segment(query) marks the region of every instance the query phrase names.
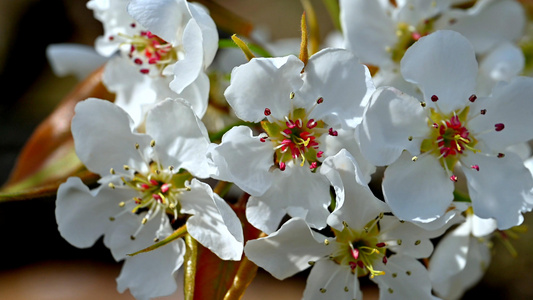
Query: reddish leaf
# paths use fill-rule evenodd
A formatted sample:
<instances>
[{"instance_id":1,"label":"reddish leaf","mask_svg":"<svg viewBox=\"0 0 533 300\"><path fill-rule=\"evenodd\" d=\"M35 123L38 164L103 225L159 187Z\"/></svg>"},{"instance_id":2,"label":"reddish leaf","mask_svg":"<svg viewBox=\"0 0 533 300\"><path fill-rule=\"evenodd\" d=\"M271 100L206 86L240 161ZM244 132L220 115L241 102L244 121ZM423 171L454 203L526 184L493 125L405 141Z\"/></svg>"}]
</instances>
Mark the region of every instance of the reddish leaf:
<instances>
[{"instance_id":1,"label":"reddish leaf","mask_svg":"<svg viewBox=\"0 0 533 300\"><path fill-rule=\"evenodd\" d=\"M72 136L70 130L71 120L74 114L74 107L80 101L90 97L94 97L111 100L115 97L107 91L101 80L104 67L100 67L74 88L72 92L65 97L58 106L35 130L19 154L15 165L6 184L4 185L3 190L8 190L13 191L14 187L33 176L48 166L53 165L55 161L60 160L66 152L73 151ZM65 166L65 170L59 170L58 174L49 174L40 178L33 178L32 185L25 188L38 188L66 178L64 171L70 168L74 171L79 170L81 165L74 166Z\"/></svg>"}]
</instances>

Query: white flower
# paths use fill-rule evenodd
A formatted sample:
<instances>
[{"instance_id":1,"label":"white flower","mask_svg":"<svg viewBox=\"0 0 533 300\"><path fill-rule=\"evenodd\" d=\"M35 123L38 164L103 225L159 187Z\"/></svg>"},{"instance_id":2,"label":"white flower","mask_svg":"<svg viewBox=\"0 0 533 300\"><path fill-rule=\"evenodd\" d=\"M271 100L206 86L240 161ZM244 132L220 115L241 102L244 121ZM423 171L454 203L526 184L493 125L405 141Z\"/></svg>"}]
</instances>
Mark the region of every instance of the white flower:
<instances>
[{"instance_id":1,"label":"white flower","mask_svg":"<svg viewBox=\"0 0 533 300\"><path fill-rule=\"evenodd\" d=\"M313 265L304 293L304 299L362 299L358 278L367 275L380 287L380 299L436 299L431 294L431 285L426 268L416 259L430 256L433 248L430 238L440 235L443 231L425 231L419 227L388 214L389 210L385 203L375 198L364 182L353 158L344 149L338 154L326 159L322 168L335 188L338 207L328 218L328 222L335 237L327 237L312 230L302 219L294 218L286 222L279 230L265 238L248 241L245 247L245 253L249 259L272 274L276 278L282 280Z\"/></svg>"},{"instance_id":2,"label":"white flower","mask_svg":"<svg viewBox=\"0 0 533 300\"><path fill-rule=\"evenodd\" d=\"M169 100L163 101L147 113L146 133L135 133L133 120L121 108L107 101L90 99L77 104L72 126L76 151L80 159L89 170L101 176L98 187L92 190L85 186L79 178L71 178L59 188L56 206L56 216L60 233L68 242L78 247L91 247L100 236L104 235L104 243L111 251L116 260L126 259L125 264L118 281L120 291L129 288L135 297L142 299L170 294L175 290L176 284L173 275L183 262L184 242L180 239L147 254L143 253L130 257L126 255L151 246L157 240L162 240L173 232L170 220L178 226L185 224L190 235L223 259L237 260L241 258L243 238L240 221L230 207L204 183L192 177L205 178L210 172L204 155L209 142L205 128L187 104L181 101Z\"/></svg>"},{"instance_id":3,"label":"white flower","mask_svg":"<svg viewBox=\"0 0 533 300\"><path fill-rule=\"evenodd\" d=\"M215 24L202 6L182 0L134 1L117 0L101 1L93 0L88 2L88 7L94 10L95 17L104 23L104 35L97 39L96 48L99 53L107 57L118 51L120 55L111 59L105 70L104 81L109 90L117 94L115 103L128 111L138 126L144 119L144 114L151 105L168 97L175 98L179 96L188 100L198 116L203 116L206 110L209 88L209 81L205 71L214 58L218 45L218 35Z\"/></svg>"},{"instance_id":4,"label":"white flower","mask_svg":"<svg viewBox=\"0 0 533 300\"><path fill-rule=\"evenodd\" d=\"M226 99L240 119L250 122L260 122L265 132L255 137L250 128L241 126L233 128L225 134L220 145L212 145L208 155L217 169L216 178L233 182L243 190L253 196L248 203L247 216L251 223L265 232L273 232L278 226L281 219L286 213L306 219L312 226L324 227L329 203L329 184L318 171L324 158L338 150L338 146L327 147L331 140L339 139L354 146L345 146L358 148L350 131L360 122L364 106L374 88L368 71L350 52L340 49L325 49L312 56L303 70L304 64L294 56L275 58L257 58L234 69L231 76L231 84L225 92ZM374 167L367 167L369 180Z\"/></svg>"},{"instance_id":5,"label":"white flower","mask_svg":"<svg viewBox=\"0 0 533 300\"><path fill-rule=\"evenodd\" d=\"M533 124L530 113L533 109L533 103L530 99L533 89L533 79L524 77L517 77L508 82L501 82L494 88L490 97L478 97L475 90L478 67L472 47L464 37L454 31L439 31L421 39L407 51L402 61L402 73L406 80L418 86L423 94L423 102L391 88L377 90L369 105L364 120L356 134L363 154L369 161L377 165L390 165L385 171L383 186L385 198L395 215L402 219L422 224L434 221L444 215L453 199L454 183L458 178L454 171L458 165L466 176L469 193L475 214L480 218L496 218L499 229L506 229L521 223L523 219L521 214L527 207L526 199L533 184L532 178L519 157L506 148L512 145L528 141L533 135L529 129Z\"/></svg>"},{"instance_id":6,"label":"white flower","mask_svg":"<svg viewBox=\"0 0 533 300\"><path fill-rule=\"evenodd\" d=\"M446 0L407 0L391 2L387 1L340 0L341 12L340 17L345 38L345 47L355 53L360 58L361 62L379 67L379 71L374 77L375 86L393 86L413 96L418 96L416 88L404 80L399 73L399 64L406 50L418 39L437 30L446 29L457 31L467 37L482 61L492 51L502 51L496 49L502 44L515 44L523 34L526 22L525 14L521 4L514 0L488 1L477 1L473 7L466 9L454 8L454 1ZM509 64L512 68L523 59L523 54L512 50ZM493 69L484 68L480 71L485 73L489 80L479 84L486 85L492 83L495 78L491 76ZM484 63L486 67L494 63ZM488 89L492 88L491 84Z\"/></svg>"},{"instance_id":7,"label":"white flower","mask_svg":"<svg viewBox=\"0 0 533 300\"><path fill-rule=\"evenodd\" d=\"M440 296L446 299L459 299L465 291L477 283L481 279L489 265L491 260L491 255L490 250L492 233L496 230L496 222L492 219L483 219L479 218L474 215L469 214L465 222L448 234L438 243L432 256L428 268L434 291Z\"/></svg>"}]
</instances>

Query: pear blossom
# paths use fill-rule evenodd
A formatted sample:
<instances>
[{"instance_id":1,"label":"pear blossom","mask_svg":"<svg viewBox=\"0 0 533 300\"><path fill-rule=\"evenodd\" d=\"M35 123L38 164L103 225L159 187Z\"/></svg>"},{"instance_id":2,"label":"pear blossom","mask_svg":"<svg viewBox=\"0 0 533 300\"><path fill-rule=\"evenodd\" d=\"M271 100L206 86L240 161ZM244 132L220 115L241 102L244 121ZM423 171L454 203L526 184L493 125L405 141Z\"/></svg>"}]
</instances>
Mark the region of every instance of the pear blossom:
<instances>
[{"instance_id":1,"label":"pear blossom","mask_svg":"<svg viewBox=\"0 0 533 300\"><path fill-rule=\"evenodd\" d=\"M453 31L438 31L421 39L408 49L401 63L402 73L406 80L416 85L423 93L423 100L416 99L393 88L381 88L374 95L365 113L365 117L356 134L363 154L370 162L380 166L388 165L382 183L385 200L400 219L409 220L421 225L437 220L445 214L454 198L453 194L460 169L466 178L469 195L475 215L485 219L492 218L496 220L499 229L506 229L519 224L523 221L522 212L527 211L533 180L521 158L512 151L507 151L509 146L526 142L533 137L529 129L533 124L529 116L533 103L530 99L533 89L533 79L525 77L516 77L507 82L499 82L488 97L477 96L475 91L478 68L472 45L461 35Z\"/></svg>"},{"instance_id":2,"label":"pear blossom","mask_svg":"<svg viewBox=\"0 0 533 300\"><path fill-rule=\"evenodd\" d=\"M170 294L177 288L174 275L183 262L185 251L184 241L179 239L150 252L131 256L127 255L146 248L167 237L174 231L173 226L186 225L187 232L194 238L221 258L227 260L240 260L243 247L243 235L240 221L226 202L213 192L209 185L193 177L205 178L211 172L205 158L205 152L209 143L205 128L188 104L180 100L167 100L160 103L147 113L146 133L135 132L134 122L124 110L105 100L89 99L77 104L72 124L72 131L77 155L89 170L101 176L98 187L91 190L77 177L70 178L59 187L56 205L56 217L61 235L74 246L83 248L92 246L100 236L104 235L104 243L111 251L116 260L126 260L117 282L121 292L128 288L137 299L145 299Z\"/></svg>"},{"instance_id":3,"label":"pear blossom","mask_svg":"<svg viewBox=\"0 0 533 300\"><path fill-rule=\"evenodd\" d=\"M350 52L340 49L325 49L310 57L307 65L294 56L271 58L254 58L249 62L233 69L230 86L225 90L225 95L235 114L242 120L255 123L260 122L264 132L257 135L247 126L235 126L224 135L220 144L211 146L208 153L211 163L217 168L213 178L232 182L251 195L246 212L247 218L253 225L267 233L275 231L284 215L299 216L318 228L325 226L329 203L329 185L325 177L318 172L324 158L337 152L340 146L326 147L335 138L353 145L347 148L358 148L351 131L360 121L364 106L374 88L367 68L359 63ZM375 169L363 160L360 164L366 164L366 181L370 180L370 174Z\"/></svg>"},{"instance_id":4,"label":"pear blossom","mask_svg":"<svg viewBox=\"0 0 533 300\"><path fill-rule=\"evenodd\" d=\"M353 52L360 58L361 62L379 67L379 71L375 74L374 79L376 86L393 86L413 96L417 96L417 91L415 87L403 79L399 71L399 64L406 50L421 37L436 31L444 29L457 31L465 36L473 45L476 53L482 61L489 55L502 57L500 45L505 44L509 47L513 47L515 51L508 51L505 58L508 62L509 67L513 67L523 59L523 55L515 44L524 32L526 21L524 10L519 2L512 0L493 1L489 0L476 1L471 7L464 9L457 6L462 1L438 0L373 1L359 0L340 0L341 11L340 18L345 38L345 47ZM482 70L486 76L487 81L480 84L487 85L498 79L497 71L486 67L496 62L492 61L485 64ZM498 54L489 54L495 50Z\"/></svg>"},{"instance_id":5,"label":"pear blossom","mask_svg":"<svg viewBox=\"0 0 533 300\"><path fill-rule=\"evenodd\" d=\"M465 222L446 235L439 241L431 258L428 269L433 288L437 295L445 299L460 299L464 292L481 280L491 261L491 240L495 230L497 229L495 220L491 219L482 219L470 213L467 216Z\"/></svg>"},{"instance_id":6,"label":"pear blossom","mask_svg":"<svg viewBox=\"0 0 533 300\"><path fill-rule=\"evenodd\" d=\"M327 222L334 236L330 237L312 230L303 219L293 218L283 224L279 230L264 238L248 241L245 247L245 253L248 258L278 279L282 280L312 266L304 293L303 299L362 299L358 277L367 276L379 286L381 299L438 299L431 294L431 285L426 267L417 260L431 255L433 245L429 239L441 235L444 230L426 231L415 225L401 221L390 213L386 203L374 197L367 185L354 159L345 149L325 160L322 169L335 189L337 203L341 206L328 217Z\"/></svg>"},{"instance_id":7,"label":"pear blossom","mask_svg":"<svg viewBox=\"0 0 533 300\"><path fill-rule=\"evenodd\" d=\"M86 5L94 11L95 18L101 21L104 27L104 35L97 39L95 47L101 55L110 56L118 51L120 55L111 59L105 70L104 81L109 90L117 94L115 103L128 111L138 126L142 122L145 112L151 105L168 97L175 98L179 96L188 100L197 114L201 117L206 112L209 87L209 82L205 70L213 60L218 47L218 35L215 24L205 9L200 5L182 0L163 0L155 1L137 0L133 1L121 0L106 1L92 0Z\"/></svg>"}]
</instances>

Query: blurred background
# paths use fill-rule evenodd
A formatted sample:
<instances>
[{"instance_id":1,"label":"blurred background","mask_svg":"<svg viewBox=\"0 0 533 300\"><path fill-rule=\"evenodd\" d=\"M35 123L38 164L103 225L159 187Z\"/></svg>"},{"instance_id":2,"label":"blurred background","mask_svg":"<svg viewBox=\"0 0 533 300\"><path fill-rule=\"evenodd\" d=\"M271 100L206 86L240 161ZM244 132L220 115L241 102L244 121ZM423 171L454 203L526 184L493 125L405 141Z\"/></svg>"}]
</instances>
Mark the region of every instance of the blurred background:
<instances>
[{"instance_id":1,"label":"blurred background","mask_svg":"<svg viewBox=\"0 0 533 300\"><path fill-rule=\"evenodd\" d=\"M77 81L74 77L59 78L53 74L45 56L46 47L53 43L76 43L92 46L96 37L102 33L101 25L87 8L85 0L0 0L0 59L0 165L0 183L5 182L20 150L37 125L52 112L61 99L74 87ZM129 293L118 294L115 279L119 274L121 265L113 260L108 250L99 241L94 247L87 249L78 249L65 242L58 233L54 215L55 198L41 198L33 200L23 200L0 204L0 234L2 251L0 263L0 300L29 299L73 299L134 299ZM495 243L493 260L481 283L466 294L463 299L471 299L486 296L492 299L533 299L533 234L531 230L512 242L520 256L513 258L499 243ZM291 37L299 37L302 8L298 0L271 0L267 2L259 0L219 0L220 4L258 25L269 29L272 39ZM245 295L245 299L301 299L307 273L303 273L284 281L277 281L261 270ZM315 6L321 27L321 33L324 37L333 27L320 0L311 1ZM370 285L364 299L373 299L377 297L376 290ZM181 289L176 294L163 299L182 299ZM531 227L533 217L526 215L526 224Z\"/></svg>"}]
</instances>

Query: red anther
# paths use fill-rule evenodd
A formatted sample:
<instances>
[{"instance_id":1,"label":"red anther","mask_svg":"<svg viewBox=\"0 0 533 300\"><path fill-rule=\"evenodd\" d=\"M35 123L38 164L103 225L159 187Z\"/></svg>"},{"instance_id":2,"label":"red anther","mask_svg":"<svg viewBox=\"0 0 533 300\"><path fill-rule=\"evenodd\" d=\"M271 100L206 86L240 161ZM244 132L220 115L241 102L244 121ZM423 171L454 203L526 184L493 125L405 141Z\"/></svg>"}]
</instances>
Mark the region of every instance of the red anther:
<instances>
[{"instance_id":1,"label":"red anther","mask_svg":"<svg viewBox=\"0 0 533 300\"><path fill-rule=\"evenodd\" d=\"M280 170L283 171L285 170L286 166L287 165L283 162L280 162L279 165Z\"/></svg>"},{"instance_id":2,"label":"red anther","mask_svg":"<svg viewBox=\"0 0 533 300\"><path fill-rule=\"evenodd\" d=\"M417 32L413 32L411 35L414 40L417 41L423 36L421 34Z\"/></svg>"},{"instance_id":3,"label":"red anther","mask_svg":"<svg viewBox=\"0 0 533 300\"><path fill-rule=\"evenodd\" d=\"M474 94L473 94L469 97L469 101L471 102L475 102L477 98L478 97Z\"/></svg>"},{"instance_id":4,"label":"red anther","mask_svg":"<svg viewBox=\"0 0 533 300\"><path fill-rule=\"evenodd\" d=\"M318 153L317 151L317 158L321 158L323 155L323 151L319 151Z\"/></svg>"},{"instance_id":5,"label":"red anther","mask_svg":"<svg viewBox=\"0 0 533 300\"><path fill-rule=\"evenodd\" d=\"M435 102L439 100L438 96L434 95L432 95L431 98L432 102Z\"/></svg>"},{"instance_id":6,"label":"red anther","mask_svg":"<svg viewBox=\"0 0 533 300\"><path fill-rule=\"evenodd\" d=\"M134 27L135 29L136 25L135 23L131 23L130 25L133 29Z\"/></svg>"},{"instance_id":7,"label":"red anther","mask_svg":"<svg viewBox=\"0 0 533 300\"><path fill-rule=\"evenodd\" d=\"M310 119L307 123L307 128L311 129L317 126L317 121L316 123L314 119Z\"/></svg>"},{"instance_id":8,"label":"red anther","mask_svg":"<svg viewBox=\"0 0 533 300\"><path fill-rule=\"evenodd\" d=\"M480 115L485 115L487 111L486 109L481 109L480 113L482 114Z\"/></svg>"},{"instance_id":9,"label":"red anther","mask_svg":"<svg viewBox=\"0 0 533 300\"><path fill-rule=\"evenodd\" d=\"M140 69L140 72L143 74L148 74L149 73L149 69Z\"/></svg>"},{"instance_id":10,"label":"red anther","mask_svg":"<svg viewBox=\"0 0 533 300\"><path fill-rule=\"evenodd\" d=\"M297 126L295 124L292 120L290 120L286 122L286 126L291 129Z\"/></svg>"},{"instance_id":11,"label":"red anther","mask_svg":"<svg viewBox=\"0 0 533 300\"><path fill-rule=\"evenodd\" d=\"M312 162L310 166L310 169L313 170L317 168L317 162Z\"/></svg>"},{"instance_id":12,"label":"red anther","mask_svg":"<svg viewBox=\"0 0 533 300\"><path fill-rule=\"evenodd\" d=\"M145 31L140 31L140 36L144 37L145 35L146 37L147 32Z\"/></svg>"},{"instance_id":13,"label":"red anther","mask_svg":"<svg viewBox=\"0 0 533 300\"><path fill-rule=\"evenodd\" d=\"M329 128L329 135L334 136L338 136L338 132L333 130L333 128Z\"/></svg>"},{"instance_id":14,"label":"red anther","mask_svg":"<svg viewBox=\"0 0 533 300\"><path fill-rule=\"evenodd\" d=\"M142 61L140 58L136 58L134 61L134 63L138 65L142 65L143 62Z\"/></svg>"},{"instance_id":15,"label":"red anther","mask_svg":"<svg viewBox=\"0 0 533 300\"><path fill-rule=\"evenodd\" d=\"M358 259L357 264L359 267L364 269L364 264L360 259L359 261Z\"/></svg>"},{"instance_id":16,"label":"red anther","mask_svg":"<svg viewBox=\"0 0 533 300\"><path fill-rule=\"evenodd\" d=\"M502 131L505 127L503 123L499 123L495 124L495 130L499 132L500 131Z\"/></svg>"},{"instance_id":17,"label":"red anther","mask_svg":"<svg viewBox=\"0 0 533 300\"><path fill-rule=\"evenodd\" d=\"M113 41L114 40L114 36L110 36L108 37L109 41Z\"/></svg>"},{"instance_id":18,"label":"red anther","mask_svg":"<svg viewBox=\"0 0 533 300\"><path fill-rule=\"evenodd\" d=\"M130 48L130 53L133 53L135 50L136 49L134 45L131 45Z\"/></svg>"},{"instance_id":19,"label":"red anther","mask_svg":"<svg viewBox=\"0 0 533 300\"><path fill-rule=\"evenodd\" d=\"M267 116L271 115L271 110L269 108L265 108L264 113L265 116Z\"/></svg>"},{"instance_id":20,"label":"red anther","mask_svg":"<svg viewBox=\"0 0 533 300\"><path fill-rule=\"evenodd\" d=\"M161 192L164 193L168 192L170 188L171 184L167 183L166 183L162 185L161 188Z\"/></svg>"},{"instance_id":21,"label":"red anther","mask_svg":"<svg viewBox=\"0 0 533 300\"><path fill-rule=\"evenodd\" d=\"M437 123L433 123L432 127L436 129L440 127L438 125Z\"/></svg>"},{"instance_id":22,"label":"red anther","mask_svg":"<svg viewBox=\"0 0 533 300\"><path fill-rule=\"evenodd\" d=\"M148 189L151 187L147 184L141 184L141 189Z\"/></svg>"},{"instance_id":23,"label":"red anther","mask_svg":"<svg viewBox=\"0 0 533 300\"><path fill-rule=\"evenodd\" d=\"M150 58L148 61L149 64L156 64L159 59L157 58Z\"/></svg>"},{"instance_id":24,"label":"red anther","mask_svg":"<svg viewBox=\"0 0 533 300\"><path fill-rule=\"evenodd\" d=\"M319 104L323 103L324 99L321 97L317 99L317 104Z\"/></svg>"},{"instance_id":25,"label":"red anther","mask_svg":"<svg viewBox=\"0 0 533 300\"><path fill-rule=\"evenodd\" d=\"M450 120L447 124L448 126L454 129L460 129L461 127L461 121L460 121L458 116L456 115L454 115Z\"/></svg>"},{"instance_id":26,"label":"red anther","mask_svg":"<svg viewBox=\"0 0 533 300\"><path fill-rule=\"evenodd\" d=\"M260 139L261 142L266 142L266 138L262 137Z\"/></svg>"},{"instance_id":27,"label":"red anther","mask_svg":"<svg viewBox=\"0 0 533 300\"><path fill-rule=\"evenodd\" d=\"M388 261L386 256L384 256L382 260L383 264L387 264Z\"/></svg>"},{"instance_id":28,"label":"red anther","mask_svg":"<svg viewBox=\"0 0 533 300\"><path fill-rule=\"evenodd\" d=\"M297 121L296 119L295 125L296 123L296 127L301 128L302 128L302 124L303 125L301 120L299 118Z\"/></svg>"},{"instance_id":29,"label":"red anther","mask_svg":"<svg viewBox=\"0 0 533 300\"><path fill-rule=\"evenodd\" d=\"M451 175L450 178L451 181L456 182L457 182L458 178L456 175Z\"/></svg>"},{"instance_id":30,"label":"red anther","mask_svg":"<svg viewBox=\"0 0 533 300\"><path fill-rule=\"evenodd\" d=\"M291 135L292 134L292 130L290 129L287 129L283 130L284 133L288 135Z\"/></svg>"},{"instance_id":31,"label":"red anther","mask_svg":"<svg viewBox=\"0 0 533 300\"><path fill-rule=\"evenodd\" d=\"M500 158L506 157L505 156L505 154L503 153L498 153L497 157Z\"/></svg>"},{"instance_id":32,"label":"red anther","mask_svg":"<svg viewBox=\"0 0 533 300\"><path fill-rule=\"evenodd\" d=\"M135 204L141 204L142 203L142 199L137 197L135 198L134 199Z\"/></svg>"},{"instance_id":33,"label":"red anther","mask_svg":"<svg viewBox=\"0 0 533 300\"><path fill-rule=\"evenodd\" d=\"M471 168L477 171L479 171L479 166L477 165L472 165Z\"/></svg>"},{"instance_id":34,"label":"red anther","mask_svg":"<svg viewBox=\"0 0 533 300\"><path fill-rule=\"evenodd\" d=\"M351 262L350 260L349 265L352 271L356 269L357 265L357 263L352 261Z\"/></svg>"},{"instance_id":35,"label":"red anther","mask_svg":"<svg viewBox=\"0 0 533 300\"><path fill-rule=\"evenodd\" d=\"M149 182L154 186L158 186L159 184L159 182L153 179L150 179Z\"/></svg>"},{"instance_id":36,"label":"red anther","mask_svg":"<svg viewBox=\"0 0 533 300\"><path fill-rule=\"evenodd\" d=\"M359 256L359 251L356 247L355 249L350 249L350 252L352 256L355 260L357 260Z\"/></svg>"},{"instance_id":37,"label":"red anther","mask_svg":"<svg viewBox=\"0 0 533 300\"><path fill-rule=\"evenodd\" d=\"M154 194L152 195L153 199L154 199L160 202L162 201L162 197L158 194Z\"/></svg>"},{"instance_id":38,"label":"red anther","mask_svg":"<svg viewBox=\"0 0 533 300\"><path fill-rule=\"evenodd\" d=\"M376 247L381 248L386 246L386 243L382 242L379 243L378 244L377 242Z\"/></svg>"}]
</instances>

